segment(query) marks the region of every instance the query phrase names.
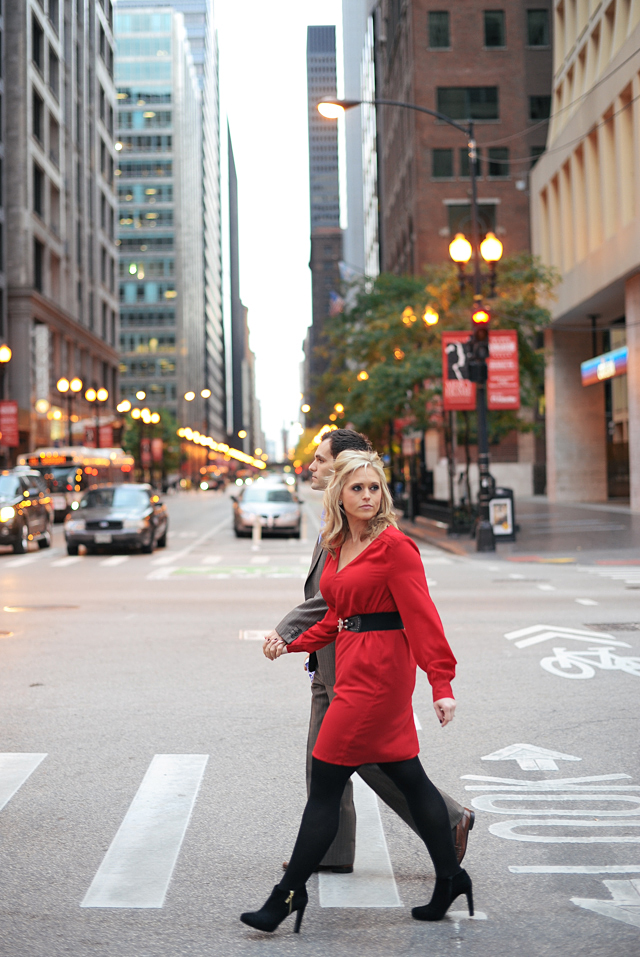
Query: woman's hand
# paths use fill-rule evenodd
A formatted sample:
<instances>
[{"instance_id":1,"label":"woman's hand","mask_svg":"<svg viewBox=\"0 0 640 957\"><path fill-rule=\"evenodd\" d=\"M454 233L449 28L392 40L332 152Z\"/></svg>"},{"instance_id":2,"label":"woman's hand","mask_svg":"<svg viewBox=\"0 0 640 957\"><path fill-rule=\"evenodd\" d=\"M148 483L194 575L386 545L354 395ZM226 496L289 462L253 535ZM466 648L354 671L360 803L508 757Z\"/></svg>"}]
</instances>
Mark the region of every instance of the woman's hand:
<instances>
[{"instance_id":1,"label":"woman's hand","mask_svg":"<svg viewBox=\"0 0 640 957\"><path fill-rule=\"evenodd\" d=\"M265 656L271 660L275 660L283 654L287 652L287 643L275 632L266 637L263 647L263 652Z\"/></svg>"},{"instance_id":2,"label":"woman's hand","mask_svg":"<svg viewBox=\"0 0 640 957\"><path fill-rule=\"evenodd\" d=\"M456 701L452 698L443 698L434 702L434 709L442 727L446 726L454 717L456 708Z\"/></svg>"}]
</instances>

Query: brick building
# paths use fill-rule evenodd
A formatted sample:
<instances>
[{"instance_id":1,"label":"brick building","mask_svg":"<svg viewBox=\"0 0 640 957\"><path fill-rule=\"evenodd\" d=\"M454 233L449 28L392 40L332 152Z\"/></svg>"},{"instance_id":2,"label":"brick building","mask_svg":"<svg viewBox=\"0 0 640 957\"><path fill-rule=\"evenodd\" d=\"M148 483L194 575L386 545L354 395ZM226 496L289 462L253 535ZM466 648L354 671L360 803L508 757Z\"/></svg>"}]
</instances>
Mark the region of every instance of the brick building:
<instances>
[{"instance_id":1,"label":"brick building","mask_svg":"<svg viewBox=\"0 0 640 957\"><path fill-rule=\"evenodd\" d=\"M502 240L506 256L529 248L529 169L544 149L550 105L552 61L551 46L551 3L547 0L505 0L486 9L486 3L472 0L447 5L436 0L382 0L377 12L376 29L377 98L409 102L441 112L462 123L474 119L479 147L478 193L482 231L494 231ZM448 261L448 244L457 232L470 232L469 167L465 135L433 117L394 107L378 107L381 269L401 273L419 273L426 264Z\"/></svg>"}]
</instances>

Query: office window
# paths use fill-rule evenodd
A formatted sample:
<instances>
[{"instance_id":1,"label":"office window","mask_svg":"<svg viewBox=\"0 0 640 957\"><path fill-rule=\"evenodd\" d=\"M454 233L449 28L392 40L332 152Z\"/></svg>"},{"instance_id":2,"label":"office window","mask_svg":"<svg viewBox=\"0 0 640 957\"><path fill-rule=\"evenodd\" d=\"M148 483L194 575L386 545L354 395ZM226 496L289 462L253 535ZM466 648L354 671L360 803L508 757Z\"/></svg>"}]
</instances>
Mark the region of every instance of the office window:
<instances>
[{"instance_id":1,"label":"office window","mask_svg":"<svg viewBox=\"0 0 640 957\"><path fill-rule=\"evenodd\" d=\"M34 89L32 99L32 132L41 144L44 139L44 102Z\"/></svg>"},{"instance_id":2,"label":"office window","mask_svg":"<svg viewBox=\"0 0 640 957\"><path fill-rule=\"evenodd\" d=\"M497 177L508 178L510 175L509 156L509 152L508 148L500 147L493 147L488 149L488 165L487 169L489 177Z\"/></svg>"},{"instance_id":3,"label":"office window","mask_svg":"<svg viewBox=\"0 0 640 957\"><path fill-rule=\"evenodd\" d=\"M470 175L470 167L468 146L459 148L460 177L468 178ZM480 177L482 174L481 159L481 153L479 149L476 150L475 173L476 177Z\"/></svg>"},{"instance_id":4,"label":"office window","mask_svg":"<svg viewBox=\"0 0 640 957\"><path fill-rule=\"evenodd\" d=\"M500 48L506 46L506 32L504 11L500 10L484 11L484 46L490 48Z\"/></svg>"},{"instance_id":5,"label":"office window","mask_svg":"<svg viewBox=\"0 0 640 957\"><path fill-rule=\"evenodd\" d=\"M543 154L545 150L545 146L532 146L530 149L531 165L531 169L535 165L539 157Z\"/></svg>"},{"instance_id":6,"label":"office window","mask_svg":"<svg viewBox=\"0 0 640 957\"><path fill-rule=\"evenodd\" d=\"M34 242L34 285L37 291L43 292L44 253L44 245L36 239Z\"/></svg>"},{"instance_id":7,"label":"office window","mask_svg":"<svg viewBox=\"0 0 640 957\"><path fill-rule=\"evenodd\" d=\"M499 118L498 87L437 87L437 110L453 119L493 120Z\"/></svg>"},{"instance_id":8,"label":"office window","mask_svg":"<svg viewBox=\"0 0 640 957\"><path fill-rule=\"evenodd\" d=\"M529 9L527 12L527 44L531 47L546 47L550 46L549 12L547 9Z\"/></svg>"},{"instance_id":9,"label":"office window","mask_svg":"<svg viewBox=\"0 0 640 957\"><path fill-rule=\"evenodd\" d=\"M449 230L452 237L461 232L468 237L471 235L471 209L470 204L448 205ZM496 204L479 203L478 208L480 234L482 238L489 232L496 232Z\"/></svg>"},{"instance_id":10,"label":"office window","mask_svg":"<svg viewBox=\"0 0 640 957\"><path fill-rule=\"evenodd\" d=\"M48 13L49 18L57 34L59 30L59 0L49 0Z\"/></svg>"},{"instance_id":11,"label":"office window","mask_svg":"<svg viewBox=\"0 0 640 957\"><path fill-rule=\"evenodd\" d=\"M99 84L99 111L100 119L105 123L106 113L106 101L105 92L101 84Z\"/></svg>"},{"instance_id":12,"label":"office window","mask_svg":"<svg viewBox=\"0 0 640 957\"><path fill-rule=\"evenodd\" d=\"M102 283L106 286L107 280L107 253L105 248L101 246L101 263L100 278Z\"/></svg>"},{"instance_id":13,"label":"office window","mask_svg":"<svg viewBox=\"0 0 640 957\"><path fill-rule=\"evenodd\" d=\"M453 177L453 149L434 149L432 152L432 174L433 178L449 178Z\"/></svg>"},{"instance_id":14,"label":"office window","mask_svg":"<svg viewBox=\"0 0 640 957\"><path fill-rule=\"evenodd\" d=\"M105 32L102 26L100 24L99 29L99 50L101 58L105 61L106 41L106 37Z\"/></svg>"},{"instance_id":15,"label":"office window","mask_svg":"<svg viewBox=\"0 0 640 957\"><path fill-rule=\"evenodd\" d=\"M44 32L37 18L33 15L32 20L32 59L40 71L42 72L44 68Z\"/></svg>"},{"instance_id":16,"label":"office window","mask_svg":"<svg viewBox=\"0 0 640 957\"><path fill-rule=\"evenodd\" d=\"M107 203L105 195L101 192L100 203L101 214L100 216L101 224L101 228L106 232L107 226Z\"/></svg>"},{"instance_id":17,"label":"office window","mask_svg":"<svg viewBox=\"0 0 640 957\"><path fill-rule=\"evenodd\" d=\"M0 156L0 209L4 205L3 194L3 160Z\"/></svg>"},{"instance_id":18,"label":"office window","mask_svg":"<svg viewBox=\"0 0 640 957\"><path fill-rule=\"evenodd\" d=\"M0 221L0 272L4 272L4 244L3 225ZM0 328L2 325L2 318L0 314Z\"/></svg>"},{"instance_id":19,"label":"office window","mask_svg":"<svg viewBox=\"0 0 640 957\"><path fill-rule=\"evenodd\" d=\"M551 95L536 95L529 97L529 116L531 120L544 120L549 118L551 106Z\"/></svg>"},{"instance_id":20,"label":"office window","mask_svg":"<svg viewBox=\"0 0 640 957\"><path fill-rule=\"evenodd\" d=\"M49 122L49 155L51 160L59 167L60 151L60 126L53 116L50 115Z\"/></svg>"},{"instance_id":21,"label":"office window","mask_svg":"<svg viewBox=\"0 0 640 957\"><path fill-rule=\"evenodd\" d=\"M49 46L49 86L55 97L59 100L59 59L54 50Z\"/></svg>"},{"instance_id":22,"label":"office window","mask_svg":"<svg viewBox=\"0 0 640 957\"><path fill-rule=\"evenodd\" d=\"M450 48L450 36L449 11L431 11L428 15L428 23L429 49L435 49Z\"/></svg>"},{"instance_id":23,"label":"office window","mask_svg":"<svg viewBox=\"0 0 640 957\"><path fill-rule=\"evenodd\" d=\"M33 209L39 216L44 217L44 194L45 176L43 171L38 165L34 164L33 169Z\"/></svg>"}]
</instances>

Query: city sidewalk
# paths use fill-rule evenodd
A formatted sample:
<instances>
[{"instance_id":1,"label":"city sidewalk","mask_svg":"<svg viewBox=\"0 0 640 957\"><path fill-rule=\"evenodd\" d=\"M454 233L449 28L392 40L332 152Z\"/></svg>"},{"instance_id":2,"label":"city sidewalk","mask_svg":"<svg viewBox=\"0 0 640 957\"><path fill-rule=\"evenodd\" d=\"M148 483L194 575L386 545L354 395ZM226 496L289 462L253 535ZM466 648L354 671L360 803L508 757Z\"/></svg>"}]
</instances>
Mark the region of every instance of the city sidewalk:
<instances>
[{"instance_id":1,"label":"city sidewalk","mask_svg":"<svg viewBox=\"0 0 640 957\"><path fill-rule=\"evenodd\" d=\"M516 500L516 523L520 528L516 542L498 542L496 555L513 561L569 559L583 563L616 562L623 564L640 564L640 515L632 513L628 506L613 504L562 504L550 503L543 495ZM448 536L446 526L419 516L414 523L400 517L399 525L405 533L415 538L459 555L477 555L474 540L465 535Z\"/></svg>"}]
</instances>

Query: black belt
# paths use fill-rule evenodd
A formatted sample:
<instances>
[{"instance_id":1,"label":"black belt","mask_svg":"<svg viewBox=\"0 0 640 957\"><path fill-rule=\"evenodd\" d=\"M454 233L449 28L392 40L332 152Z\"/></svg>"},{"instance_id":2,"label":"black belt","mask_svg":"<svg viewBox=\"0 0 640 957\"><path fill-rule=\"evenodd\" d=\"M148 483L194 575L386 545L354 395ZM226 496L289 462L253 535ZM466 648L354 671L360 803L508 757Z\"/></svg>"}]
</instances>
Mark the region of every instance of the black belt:
<instances>
[{"instance_id":1,"label":"black belt","mask_svg":"<svg viewBox=\"0 0 640 957\"><path fill-rule=\"evenodd\" d=\"M397 611L386 613L376 613L350 616L344 619L338 618L338 631L347 630L354 632L398 630L405 629L401 617Z\"/></svg>"}]
</instances>

